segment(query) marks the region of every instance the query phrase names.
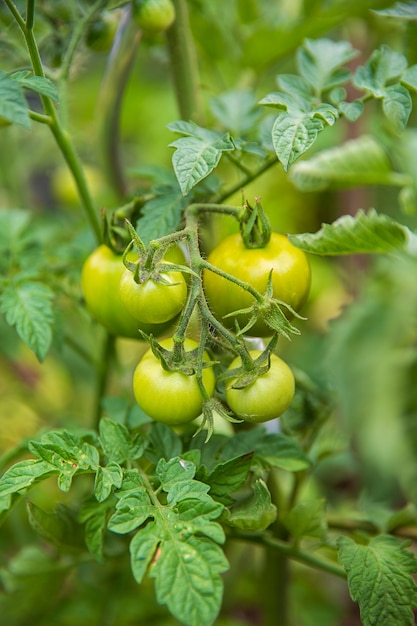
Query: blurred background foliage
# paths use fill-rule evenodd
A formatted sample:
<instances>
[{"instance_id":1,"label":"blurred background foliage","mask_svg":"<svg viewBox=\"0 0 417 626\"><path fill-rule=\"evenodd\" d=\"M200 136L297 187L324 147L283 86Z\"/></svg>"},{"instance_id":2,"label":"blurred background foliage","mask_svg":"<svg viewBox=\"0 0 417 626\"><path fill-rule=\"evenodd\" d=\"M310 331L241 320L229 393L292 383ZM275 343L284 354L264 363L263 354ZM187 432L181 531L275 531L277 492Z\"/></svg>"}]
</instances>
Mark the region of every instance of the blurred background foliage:
<instances>
[{"instance_id":1,"label":"blurred background foliage","mask_svg":"<svg viewBox=\"0 0 417 626\"><path fill-rule=\"evenodd\" d=\"M305 488L307 496L327 498L329 514L355 513L359 518L383 525L396 510L416 520L417 387L416 328L417 298L416 265L414 260L374 257L312 258L313 284L301 336L290 344L282 340L281 352L320 387L334 392L336 410L313 451L318 463ZM47 258L55 281L61 283L60 318L62 336L41 365L1 319L0 323L0 448L2 470L15 455L13 448L42 429L73 425L88 428L94 402L92 364L101 358L97 348L102 330L92 323L80 304L79 276L82 263L94 244L67 171L51 136L42 125L33 124L30 132L15 126L0 129L0 209L28 209L33 216L24 231L30 231L34 257ZM256 102L275 87L275 75L294 71L294 53L306 37L348 40L361 52L355 63L363 62L382 43L406 55L410 66L417 62L417 21L393 20L370 11L390 6L393 2L370 0L211 0L189 0L192 33L197 47L204 118L201 125L219 127L215 112L225 98L235 98L236 105L254 107L254 115L264 116L267 126L267 113L255 110ZM87 561L72 571L72 547L60 554L36 547L36 537L22 509L0 535L0 586L9 593L0 595L0 614L7 626L82 626L150 624L166 626L176 623L142 585L139 595L116 539L111 569ZM98 206L112 211L125 200L112 185L103 166L102 107L109 70L109 54L90 51L82 42L76 52L67 83L62 79L62 62L77 13L89 1L37 0L37 37L48 74L60 87L61 108L86 167L86 174ZM143 38L132 57L133 66L125 87L120 116L120 151L128 197L150 184L142 169L149 165L170 168L172 135L165 126L179 117L164 37ZM243 190L249 200L259 195L275 230L292 233L313 232L341 215L372 207L415 229L416 213L403 211L397 188L373 186L301 193L277 164ZM294 626L350 626L361 623L342 582L295 567L291 589ZM259 574L262 555L258 549L234 544L229 548L234 567L225 577L225 606L217 626L261 625L262 584ZM392 147L392 139L373 104L355 124L339 122L324 133L305 158L368 132ZM27 55L17 28L3 3L0 8L0 67L5 71L28 68ZM141 342L118 340L119 365L110 384L110 395L130 399L130 372L144 348ZM417 174L415 111L405 135L387 155ZM34 490L32 500L48 509L56 500L67 508L83 494L82 480L70 495L59 493L53 480ZM206 222L202 240L207 250L238 227L229 217ZM241 173L227 161L218 168L216 177L237 184ZM296 405L283 419L284 428L298 432ZM0 251L10 244L10 232L0 231ZM242 135L238 113L231 121ZM227 202L241 204L240 191ZM128 33L133 51L136 32Z\"/></svg>"}]
</instances>

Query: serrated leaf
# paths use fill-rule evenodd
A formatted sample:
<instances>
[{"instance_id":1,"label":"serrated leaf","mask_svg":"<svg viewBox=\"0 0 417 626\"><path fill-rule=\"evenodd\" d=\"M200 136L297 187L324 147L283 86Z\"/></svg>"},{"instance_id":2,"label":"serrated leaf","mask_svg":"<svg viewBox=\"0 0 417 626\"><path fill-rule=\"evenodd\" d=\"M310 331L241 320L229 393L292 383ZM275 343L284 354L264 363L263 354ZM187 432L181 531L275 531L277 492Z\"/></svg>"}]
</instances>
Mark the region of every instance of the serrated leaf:
<instances>
[{"instance_id":1,"label":"serrated leaf","mask_svg":"<svg viewBox=\"0 0 417 626\"><path fill-rule=\"evenodd\" d=\"M59 101L59 97L57 89L53 82L49 78L34 75L27 71L17 71L10 74L10 78L18 82L21 86L32 90L40 94L48 97L57 102Z\"/></svg>"},{"instance_id":2,"label":"serrated leaf","mask_svg":"<svg viewBox=\"0 0 417 626\"><path fill-rule=\"evenodd\" d=\"M215 168L218 164L224 150L234 150L233 143L221 142L217 141L212 143L193 137L183 137L169 144L176 149L172 161L175 173L183 195L187 195L196 184L208 176Z\"/></svg>"},{"instance_id":3,"label":"serrated leaf","mask_svg":"<svg viewBox=\"0 0 417 626\"><path fill-rule=\"evenodd\" d=\"M152 504L146 489L142 487L138 487L135 491L129 492L121 497L117 503L115 512L111 517L108 524L108 528L112 531L119 534L124 534L136 529L150 517L154 517L156 510Z\"/></svg>"},{"instance_id":4,"label":"serrated leaf","mask_svg":"<svg viewBox=\"0 0 417 626\"><path fill-rule=\"evenodd\" d=\"M29 129L31 125L28 110L28 106L23 91L22 87L17 81L13 80L11 76L0 70L0 117L1 117L10 122L15 123L27 129Z\"/></svg>"},{"instance_id":5,"label":"serrated leaf","mask_svg":"<svg viewBox=\"0 0 417 626\"><path fill-rule=\"evenodd\" d=\"M0 211L0 267L5 267L11 256L15 262L15 257L22 251L27 243L33 239L33 229L30 229L32 217L29 211L17 209L4 209Z\"/></svg>"},{"instance_id":6,"label":"serrated leaf","mask_svg":"<svg viewBox=\"0 0 417 626\"><path fill-rule=\"evenodd\" d=\"M145 245L146 246L152 240L174 232L178 227L181 221L183 211L186 205L184 198L181 194L180 189L175 190L171 186L166 188L166 192L160 194L146 202L142 208L142 215L136 223L136 229Z\"/></svg>"},{"instance_id":7,"label":"serrated leaf","mask_svg":"<svg viewBox=\"0 0 417 626\"><path fill-rule=\"evenodd\" d=\"M408 2L398 2L393 6L389 8L380 10L372 9L373 12L377 14L382 16L400 19L411 20L409 21L417 20L417 2L413 0L409 0Z\"/></svg>"},{"instance_id":8,"label":"serrated leaf","mask_svg":"<svg viewBox=\"0 0 417 626\"><path fill-rule=\"evenodd\" d=\"M291 170L290 177L294 185L299 189L306 192L337 188L344 188L352 186L365 185L387 184L392 170L389 160L383 148L371 136L364 136L351 140L342 145L318 153L308 160L295 164Z\"/></svg>"},{"instance_id":9,"label":"serrated leaf","mask_svg":"<svg viewBox=\"0 0 417 626\"><path fill-rule=\"evenodd\" d=\"M52 342L54 319L52 302L54 295L48 286L41 283L28 281L28 282L9 284L0 295L0 311L4 314L8 324L15 327L19 336L37 356L40 361L44 359Z\"/></svg>"},{"instance_id":10,"label":"serrated leaf","mask_svg":"<svg viewBox=\"0 0 417 626\"><path fill-rule=\"evenodd\" d=\"M323 131L325 127L323 120L308 113L292 113L282 112L277 116L272 129L272 139L275 152L285 171L315 142L319 133Z\"/></svg>"},{"instance_id":11,"label":"serrated leaf","mask_svg":"<svg viewBox=\"0 0 417 626\"><path fill-rule=\"evenodd\" d=\"M332 126L339 117L338 111L335 107L327 103L323 103L316 106L313 111L313 115L316 117L320 117L324 122L330 126Z\"/></svg>"},{"instance_id":12,"label":"serrated leaf","mask_svg":"<svg viewBox=\"0 0 417 626\"><path fill-rule=\"evenodd\" d=\"M109 418L102 418L99 425L100 440L103 450L107 457L109 463L121 464L127 461L133 461L138 459L142 456L145 446L143 439L139 434L133 439L128 430L124 425L114 421Z\"/></svg>"},{"instance_id":13,"label":"serrated leaf","mask_svg":"<svg viewBox=\"0 0 417 626\"><path fill-rule=\"evenodd\" d=\"M85 533L84 538L88 549L93 556L99 561L103 561L104 540L108 517L113 509L113 502L109 499L104 502L100 503L93 501L84 504L78 516L80 522L85 522Z\"/></svg>"},{"instance_id":14,"label":"serrated leaf","mask_svg":"<svg viewBox=\"0 0 417 626\"><path fill-rule=\"evenodd\" d=\"M400 133L405 129L412 109L412 100L409 92L403 85L398 84L386 87L382 102L382 106L384 114L391 123L396 131Z\"/></svg>"},{"instance_id":15,"label":"serrated leaf","mask_svg":"<svg viewBox=\"0 0 417 626\"><path fill-rule=\"evenodd\" d=\"M191 536L186 542L179 541L175 542L175 549L170 549L166 546L160 547L160 552L155 564L151 570L151 575L155 580L157 600L160 604L166 604L173 616L186 626L208 626L213 624L219 611L222 599L223 587L219 574L229 567L221 549L207 538Z\"/></svg>"},{"instance_id":16,"label":"serrated leaf","mask_svg":"<svg viewBox=\"0 0 417 626\"><path fill-rule=\"evenodd\" d=\"M355 57L359 53L351 47L350 43L342 41L336 42L325 38L315 40L307 39L304 44L297 52L297 65L300 73L307 82L312 86L314 93L319 94L334 87L343 83L348 79L350 74L347 70L340 71L340 67Z\"/></svg>"},{"instance_id":17,"label":"serrated leaf","mask_svg":"<svg viewBox=\"0 0 417 626\"><path fill-rule=\"evenodd\" d=\"M123 480L123 472L120 466L116 462L111 462L105 467L99 466L96 473L94 488L94 494L98 502L102 502L108 498L112 491L113 487L120 488Z\"/></svg>"},{"instance_id":18,"label":"serrated leaf","mask_svg":"<svg viewBox=\"0 0 417 626\"><path fill-rule=\"evenodd\" d=\"M332 224L324 224L318 232L312 234L294 235L289 236L290 242L307 252L323 255L336 255L370 253L388 253L399 250L403 250L407 247L409 239L408 231L405 227L389 217L372 210L366 213L360 209L356 216L344 215Z\"/></svg>"},{"instance_id":19,"label":"serrated leaf","mask_svg":"<svg viewBox=\"0 0 417 626\"><path fill-rule=\"evenodd\" d=\"M271 502L271 495L264 481L258 478L254 483L252 492L249 497L232 507L229 514L225 518L228 525L244 530L257 531L265 530L269 526L276 520L277 514L276 506Z\"/></svg>"},{"instance_id":20,"label":"serrated leaf","mask_svg":"<svg viewBox=\"0 0 417 626\"><path fill-rule=\"evenodd\" d=\"M358 545L351 538L343 536L337 539L339 559L347 573L350 595L354 601L358 602L363 626L405 626L414 624L413 608L417 608L417 589L411 574L417 572L417 561L415 555L405 549L410 544L390 535L381 535L372 539L368 545Z\"/></svg>"},{"instance_id":21,"label":"serrated leaf","mask_svg":"<svg viewBox=\"0 0 417 626\"><path fill-rule=\"evenodd\" d=\"M265 434L255 447L255 457L267 465L292 472L297 472L306 469L311 465L311 461L305 454L303 450L296 440L289 437L281 433L272 433L270 434Z\"/></svg>"},{"instance_id":22,"label":"serrated leaf","mask_svg":"<svg viewBox=\"0 0 417 626\"><path fill-rule=\"evenodd\" d=\"M144 528L137 532L130 543L129 549L130 553L132 573L137 583L141 583L156 553L160 541L160 537L155 532L154 524L147 524Z\"/></svg>"},{"instance_id":23,"label":"serrated leaf","mask_svg":"<svg viewBox=\"0 0 417 626\"><path fill-rule=\"evenodd\" d=\"M325 514L325 500L301 500L287 513L283 519L284 524L294 538L299 539L306 536L311 537L315 537L323 541L326 539L327 531L327 524Z\"/></svg>"},{"instance_id":24,"label":"serrated leaf","mask_svg":"<svg viewBox=\"0 0 417 626\"><path fill-rule=\"evenodd\" d=\"M210 486L210 496L215 500L225 505L232 504L234 500L231 494L235 493L245 482L251 467L253 453L243 455L218 464L209 474L205 468L200 468L197 477Z\"/></svg>"},{"instance_id":25,"label":"serrated leaf","mask_svg":"<svg viewBox=\"0 0 417 626\"><path fill-rule=\"evenodd\" d=\"M27 489L37 482L59 472L47 463L41 460L35 459L28 459L19 462L10 467L3 475L0 479L0 497L5 497L11 494L21 492Z\"/></svg>"},{"instance_id":26,"label":"serrated leaf","mask_svg":"<svg viewBox=\"0 0 417 626\"><path fill-rule=\"evenodd\" d=\"M374 97L379 98L384 97L385 86L390 82L400 79L407 67L407 60L404 55L392 50L384 44L380 49L374 51L366 65L358 67L355 73L353 80L354 85L358 88L370 91Z\"/></svg>"}]
</instances>

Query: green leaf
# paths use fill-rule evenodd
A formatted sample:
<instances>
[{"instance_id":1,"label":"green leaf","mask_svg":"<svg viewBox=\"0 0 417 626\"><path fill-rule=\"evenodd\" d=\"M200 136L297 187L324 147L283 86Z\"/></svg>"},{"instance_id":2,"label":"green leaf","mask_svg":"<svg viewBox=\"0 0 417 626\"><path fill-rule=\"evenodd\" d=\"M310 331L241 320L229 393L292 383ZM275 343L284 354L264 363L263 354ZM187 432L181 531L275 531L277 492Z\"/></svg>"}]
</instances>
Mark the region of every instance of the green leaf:
<instances>
[{"instance_id":1,"label":"green leaf","mask_svg":"<svg viewBox=\"0 0 417 626\"><path fill-rule=\"evenodd\" d=\"M149 517L153 517L156 511L152 504L146 489L143 487L138 487L133 491L122 495L117 503L115 512L111 517L108 524L109 530L119 534L123 534L128 533L142 525Z\"/></svg>"},{"instance_id":2,"label":"green leaf","mask_svg":"<svg viewBox=\"0 0 417 626\"><path fill-rule=\"evenodd\" d=\"M3 208L0 212L0 266L6 269L8 260L16 262L18 257L24 249L27 243L31 243L33 235L32 221L32 217L29 211L17 209L7 209Z\"/></svg>"},{"instance_id":3,"label":"green leaf","mask_svg":"<svg viewBox=\"0 0 417 626\"><path fill-rule=\"evenodd\" d=\"M282 112L277 116L272 129L272 139L275 152L285 171L316 141L318 134L324 130L325 124L321 118L315 116L310 113L293 113Z\"/></svg>"},{"instance_id":4,"label":"green leaf","mask_svg":"<svg viewBox=\"0 0 417 626\"><path fill-rule=\"evenodd\" d=\"M0 311L4 314L8 324L15 327L19 336L37 356L40 361L44 360L52 341L52 331L54 323L54 315L52 302L54 295L49 287L39 282L17 282L8 285L0 295Z\"/></svg>"},{"instance_id":5,"label":"green leaf","mask_svg":"<svg viewBox=\"0 0 417 626\"><path fill-rule=\"evenodd\" d=\"M379 49L374 51L366 65L358 67L355 73L353 81L354 85L358 88L370 91L375 98L381 98L385 96L385 86L395 80L398 81L407 68L407 60L405 56L397 52L393 51L387 46L383 45Z\"/></svg>"},{"instance_id":6,"label":"green leaf","mask_svg":"<svg viewBox=\"0 0 417 626\"><path fill-rule=\"evenodd\" d=\"M147 456L153 460L156 464L160 458L170 459L181 454L182 450L182 443L180 439L173 430L166 425L154 422L149 435L149 440L153 450L147 450Z\"/></svg>"},{"instance_id":7,"label":"green leaf","mask_svg":"<svg viewBox=\"0 0 417 626\"><path fill-rule=\"evenodd\" d=\"M100 440L103 450L109 462L115 464L121 464L127 461L133 461L138 459L142 456L145 446L143 439L139 434L133 440L128 430L124 425L105 417L101 419L99 426Z\"/></svg>"},{"instance_id":8,"label":"green leaf","mask_svg":"<svg viewBox=\"0 0 417 626\"><path fill-rule=\"evenodd\" d=\"M227 506L235 501L232 496L245 482L251 467L253 455L250 453L218 464L211 472L207 472L205 466L198 469L197 478L210 486L210 496L215 500Z\"/></svg>"},{"instance_id":9,"label":"green leaf","mask_svg":"<svg viewBox=\"0 0 417 626\"><path fill-rule=\"evenodd\" d=\"M265 435L255 448L255 457L267 465L292 472L297 472L308 468L312 464L297 441L281 433L272 433Z\"/></svg>"},{"instance_id":10,"label":"green leaf","mask_svg":"<svg viewBox=\"0 0 417 626\"><path fill-rule=\"evenodd\" d=\"M102 502L108 498L112 491L113 487L120 488L123 480L123 472L120 466L116 462L111 462L105 467L99 466L97 470L94 487L94 494L98 502Z\"/></svg>"},{"instance_id":11,"label":"green leaf","mask_svg":"<svg viewBox=\"0 0 417 626\"><path fill-rule=\"evenodd\" d=\"M357 56L358 52L351 47L350 43L342 41L336 42L325 38L315 40L307 39L304 44L297 52L297 66L302 77L312 86L314 93L319 94L347 81L351 73L344 69L341 72L341 66Z\"/></svg>"},{"instance_id":12,"label":"green leaf","mask_svg":"<svg viewBox=\"0 0 417 626\"><path fill-rule=\"evenodd\" d=\"M48 97L57 102L59 101L59 97L57 89L51 80L45 77L37 76L33 75L30 71L25 70L11 73L9 77L18 82L21 86L32 90L40 94Z\"/></svg>"},{"instance_id":13,"label":"green leaf","mask_svg":"<svg viewBox=\"0 0 417 626\"><path fill-rule=\"evenodd\" d=\"M58 471L58 485L62 491L67 492L70 488L72 482L72 478L78 473L87 472L95 472L98 468L99 454L97 449L80 438L65 431L61 432L53 432L47 433L42 437L40 442L36 441L31 441L28 446L30 451L41 460L49 464L51 468Z\"/></svg>"},{"instance_id":14,"label":"green leaf","mask_svg":"<svg viewBox=\"0 0 417 626\"><path fill-rule=\"evenodd\" d=\"M417 572L417 561L415 555L405 549L410 544L389 535L381 535L372 539L368 545L358 545L350 538L342 536L338 538L338 545L339 561L347 572L350 595L354 601L358 602L363 626L405 626L414 624L413 608L417 608L417 589L411 574Z\"/></svg>"},{"instance_id":15,"label":"green leaf","mask_svg":"<svg viewBox=\"0 0 417 626\"><path fill-rule=\"evenodd\" d=\"M254 484L252 493L246 498L231 508L229 514L224 517L228 525L244 530L257 531L265 530L276 520L277 514L276 506L271 502L271 495L265 483L262 479L257 479Z\"/></svg>"},{"instance_id":16,"label":"green leaf","mask_svg":"<svg viewBox=\"0 0 417 626\"><path fill-rule=\"evenodd\" d=\"M299 502L287 513L283 519L284 524L294 538L299 539L306 536L311 537L315 537L325 542L327 531L327 524L325 514L325 500L317 500L303 500Z\"/></svg>"},{"instance_id":17,"label":"green leaf","mask_svg":"<svg viewBox=\"0 0 417 626\"><path fill-rule=\"evenodd\" d=\"M23 91L22 86L11 77L11 76L0 70L0 117L10 122L15 123L29 130L31 124L28 112L28 106Z\"/></svg>"},{"instance_id":18,"label":"green leaf","mask_svg":"<svg viewBox=\"0 0 417 626\"><path fill-rule=\"evenodd\" d=\"M360 101L355 101L351 102L339 102L338 107L341 113L351 122L355 122L362 115L364 108L364 104Z\"/></svg>"},{"instance_id":19,"label":"green leaf","mask_svg":"<svg viewBox=\"0 0 417 626\"><path fill-rule=\"evenodd\" d=\"M179 121L168 125L169 129L185 136L171 143L170 146L176 148L172 160L175 173L182 192L184 196L199 182L205 178L212 172L219 162L223 152L236 149L228 133L222 134L203 128L192 122Z\"/></svg>"},{"instance_id":20,"label":"green leaf","mask_svg":"<svg viewBox=\"0 0 417 626\"><path fill-rule=\"evenodd\" d=\"M382 16L413 21L417 19L417 2L414 0L410 0L407 2L398 2L393 6L389 8L380 10L372 9L372 12Z\"/></svg>"},{"instance_id":21,"label":"green leaf","mask_svg":"<svg viewBox=\"0 0 417 626\"><path fill-rule=\"evenodd\" d=\"M408 90L400 84L389 86L385 88L382 103L383 112L387 118L392 124L397 133L401 133L405 128L408 122L409 117L412 110L412 101L411 96Z\"/></svg>"},{"instance_id":22,"label":"green leaf","mask_svg":"<svg viewBox=\"0 0 417 626\"><path fill-rule=\"evenodd\" d=\"M4 497L10 494L16 493L24 491L39 481L58 473L58 470L42 460L34 459L28 459L19 462L10 467L3 475L0 480L0 497Z\"/></svg>"},{"instance_id":23,"label":"green leaf","mask_svg":"<svg viewBox=\"0 0 417 626\"><path fill-rule=\"evenodd\" d=\"M256 100L253 92L242 89L228 91L211 99L210 104L211 111L224 128L230 131L233 135L238 136L244 135L255 127L260 120L261 112L256 105Z\"/></svg>"},{"instance_id":24,"label":"green leaf","mask_svg":"<svg viewBox=\"0 0 417 626\"><path fill-rule=\"evenodd\" d=\"M27 507L28 519L31 526L43 539L61 549L70 548L83 549L83 542L80 536L80 527L76 524L74 519L69 510L63 504L58 504L54 512L50 513L45 512L31 501L27 501Z\"/></svg>"},{"instance_id":25,"label":"green leaf","mask_svg":"<svg viewBox=\"0 0 417 626\"><path fill-rule=\"evenodd\" d=\"M305 251L322 255L336 255L374 253L389 253L407 248L409 241L409 232L405 227L389 217L372 210L366 213L360 209L355 216L345 215L338 219L332 224L324 224L318 232L312 234L294 235L289 236L290 242Z\"/></svg>"},{"instance_id":26,"label":"green leaf","mask_svg":"<svg viewBox=\"0 0 417 626\"><path fill-rule=\"evenodd\" d=\"M215 501L206 493L210 487L194 479L195 467L190 461L177 457L166 461L161 458L156 469L156 476L166 497L157 499L156 493L150 494L149 486L137 488L126 493L118 503L116 512L109 521L109 528L118 532L127 532L147 521L146 525L138 530L131 542L130 548L132 572L137 582L141 582L146 572L154 579L158 603L167 605L174 617L187 626L209 626L213 623L220 609L223 586L219 574L227 569L228 564L219 545L225 541L223 529L215 520L222 514L223 506Z\"/></svg>"},{"instance_id":27,"label":"green leaf","mask_svg":"<svg viewBox=\"0 0 417 626\"><path fill-rule=\"evenodd\" d=\"M410 89L417 91L417 64L410 67L405 71L401 77L401 83Z\"/></svg>"},{"instance_id":28,"label":"green leaf","mask_svg":"<svg viewBox=\"0 0 417 626\"><path fill-rule=\"evenodd\" d=\"M85 542L89 551L98 561L103 562L104 542L105 532L107 528L107 524L110 513L113 509L113 503L112 499L108 499L104 502L100 503L96 501L90 501L84 504L78 516L80 522L85 522Z\"/></svg>"},{"instance_id":29,"label":"green leaf","mask_svg":"<svg viewBox=\"0 0 417 626\"><path fill-rule=\"evenodd\" d=\"M339 146L325 150L315 155L311 159L295 164L290 173L291 180L296 187L302 191L306 192L363 185L388 184L392 170L388 157L383 148L371 136L363 136L356 139L351 140Z\"/></svg>"},{"instance_id":30,"label":"green leaf","mask_svg":"<svg viewBox=\"0 0 417 626\"><path fill-rule=\"evenodd\" d=\"M182 196L179 188L174 189L170 186L165 188L159 188L158 193L155 197L147 201L142 208L142 215L136 224L136 229L146 247L150 241L171 233L177 229L181 221L183 211L186 205L184 197Z\"/></svg>"}]
</instances>

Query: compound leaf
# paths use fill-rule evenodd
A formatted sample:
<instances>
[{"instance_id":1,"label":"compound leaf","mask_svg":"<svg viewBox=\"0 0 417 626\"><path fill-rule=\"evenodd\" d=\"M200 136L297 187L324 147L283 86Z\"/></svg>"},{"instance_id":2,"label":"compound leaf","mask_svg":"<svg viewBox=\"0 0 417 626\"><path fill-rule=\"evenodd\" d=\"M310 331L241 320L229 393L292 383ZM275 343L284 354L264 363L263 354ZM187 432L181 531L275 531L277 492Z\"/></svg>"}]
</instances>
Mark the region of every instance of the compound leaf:
<instances>
[{"instance_id":1,"label":"compound leaf","mask_svg":"<svg viewBox=\"0 0 417 626\"><path fill-rule=\"evenodd\" d=\"M285 171L314 143L317 138L319 133L323 131L325 127L325 123L322 118L315 116L310 113L291 111L293 112L281 112L277 117L273 125L272 134L273 147Z\"/></svg>"}]
</instances>

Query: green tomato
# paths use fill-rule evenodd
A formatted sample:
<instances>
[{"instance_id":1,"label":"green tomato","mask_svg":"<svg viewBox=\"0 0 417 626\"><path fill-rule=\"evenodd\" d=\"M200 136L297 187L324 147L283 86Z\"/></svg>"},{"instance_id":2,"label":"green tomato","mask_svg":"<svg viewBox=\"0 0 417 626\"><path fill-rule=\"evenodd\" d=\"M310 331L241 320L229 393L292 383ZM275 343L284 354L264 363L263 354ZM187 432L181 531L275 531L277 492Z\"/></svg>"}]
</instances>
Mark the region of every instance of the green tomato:
<instances>
[{"instance_id":1,"label":"green tomato","mask_svg":"<svg viewBox=\"0 0 417 626\"><path fill-rule=\"evenodd\" d=\"M166 370L150 348L141 359L135 370L133 378L133 388L135 399L144 412L150 417L156 421L171 425L178 425L192 421L202 413L203 400L195 374L188 375L178 371ZM202 374L204 386L210 396L214 393L215 385L215 377L212 367L205 367ZM187 353L198 348L198 343L190 339L186 339L184 346ZM164 348L172 349L173 345L172 337L159 342ZM204 361L210 360L208 354L204 352Z\"/></svg>"},{"instance_id":2,"label":"green tomato","mask_svg":"<svg viewBox=\"0 0 417 626\"><path fill-rule=\"evenodd\" d=\"M132 12L133 18L138 26L145 32L153 34L165 31L171 26L175 19L175 9L171 0L133 0L132 7Z\"/></svg>"},{"instance_id":3,"label":"green tomato","mask_svg":"<svg viewBox=\"0 0 417 626\"><path fill-rule=\"evenodd\" d=\"M52 176L51 183L52 191L55 198L59 203L68 206L75 206L81 202L78 191L71 172L67 166L63 165L58 167L54 172ZM84 175L88 186L93 197L101 196L105 188L105 184L100 170L91 165L84 165Z\"/></svg>"},{"instance_id":4,"label":"green tomato","mask_svg":"<svg viewBox=\"0 0 417 626\"><path fill-rule=\"evenodd\" d=\"M273 297L290 305L295 311L299 311L307 299L311 282L311 274L309 262L305 253L291 244L286 236L272 232L269 243L263 248L246 248L240 234L235 234L225 238L209 255L207 260L213 265L233 276L248 283L262 294L266 291L269 274L272 270ZM226 318L223 317L237 310L250 307L254 302L253 296L234 283L210 271L205 271L203 280L206 297L212 311L217 318L230 328L234 328L236 318L242 329L250 319L246 313ZM270 336L273 332L262 320L258 320L249 332L254 336Z\"/></svg>"},{"instance_id":5,"label":"green tomato","mask_svg":"<svg viewBox=\"0 0 417 626\"><path fill-rule=\"evenodd\" d=\"M131 338L141 339L138 328L149 334L159 335L168 328L171 324L149 324L139 323L127 310L121 301L119 289L120 281L125 269L121 255L117 255L105 245L100 245L86 260L82 268L81 281L82 290L86 306L91 315L113 335Z\"/></svg>"},{"instance_id":6,"label":"green tomato","mask_svg":"<svg viewBox=\"0 0 417 626\"><path fill-rule=\"evenodd\" d=\"M127 310L138 322L151 324L167 322L172 319L183 309L187 296L187 285L181 272L177 271L160 273L157 280L149 279L142 283L135 282L134 275L130 270L126 269L121 278L120 285L120 295L122 302Z\"/></svg>"},{"instance_id":7,"label":"green tomato","mask_svg":"<svg viewBox=\"0 0 417 626\"><path fill-rule=\"evenodd\" d=\"M89 26L86 33L86 44L89 49L98 52L107 52L111 47L113 43L117 28L117 15L110 13L104 13L93 22Z\"/></svg>"},{"instance_id":8,"label":"green tomato","mask_svg":"<svg viewBox=\"0 0 417 626\"><path fill-rule=\"evenodd\" d=\"M226 400L231 410L239 417L247 422L258 423L269 421L280 416L289 406L293 398L295 390L294 376L289 366L280 358L274 354L270 354L270 369L265 373L259 376L256 380L246 387L238 389L232 388L236 378L226 379ZM241 367L241 357L236 357L229 366L229 370ZM253 359L259 356L261 351L249 351Z\"/></svg>"}]
</instances>

